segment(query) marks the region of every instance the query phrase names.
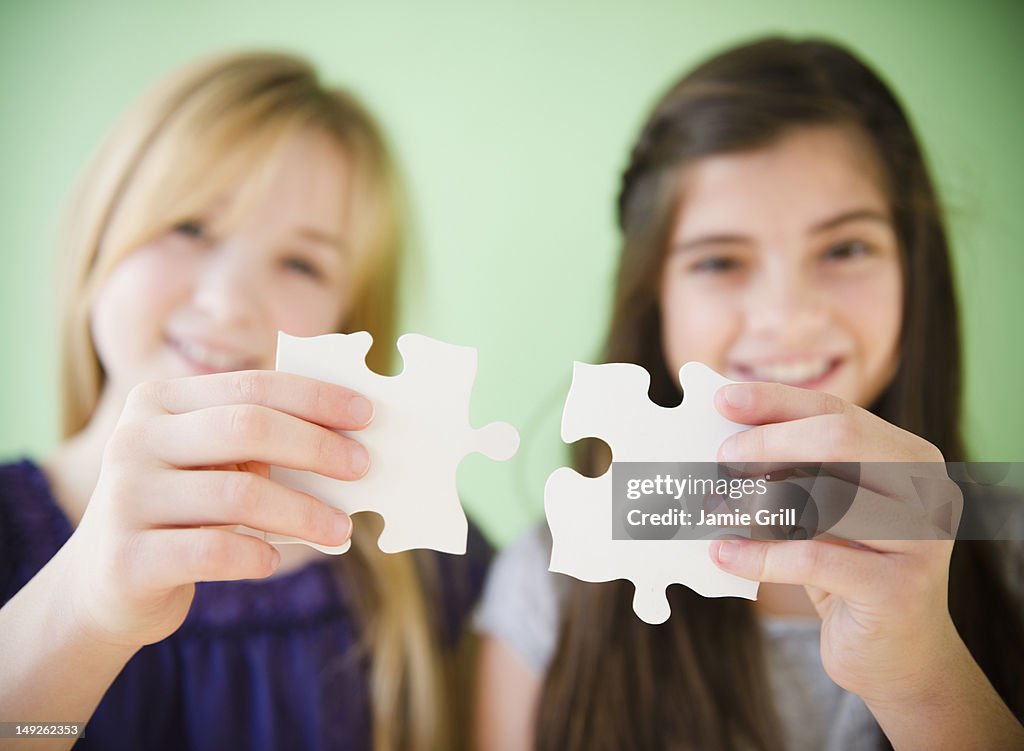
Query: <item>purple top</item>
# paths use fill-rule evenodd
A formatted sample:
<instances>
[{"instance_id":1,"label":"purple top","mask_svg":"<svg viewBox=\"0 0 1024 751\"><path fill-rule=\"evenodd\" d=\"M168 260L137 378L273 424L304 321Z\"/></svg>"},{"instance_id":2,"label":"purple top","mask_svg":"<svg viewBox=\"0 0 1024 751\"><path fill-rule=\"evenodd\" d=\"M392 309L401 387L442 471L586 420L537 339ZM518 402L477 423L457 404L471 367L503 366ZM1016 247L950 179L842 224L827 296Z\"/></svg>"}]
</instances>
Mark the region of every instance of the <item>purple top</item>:
<instances>
[{"instance_id":1,"label":"purple top","mask_svg":"<svg viewBox=\"0 0 1024 751\"><path fill-rule=\"evenodd\" d=\"M221 750L230 748L262 749L370 749L371 724L365 659L357 653L356 621L347 597L331 574L332 557L271 580L197 583L193 603L184 624L170 637L141 649L126 665L101 701L75 749ZM65 543L73 531L69 521L56 502L41 469L28 459L0 467L0 603L6 603ZM441 588L442 644L453 650L481 588L492 549L471 523L466 557L436 554ZM63 722L79 718L53 718Z\"/></svg>"}]
</instances>

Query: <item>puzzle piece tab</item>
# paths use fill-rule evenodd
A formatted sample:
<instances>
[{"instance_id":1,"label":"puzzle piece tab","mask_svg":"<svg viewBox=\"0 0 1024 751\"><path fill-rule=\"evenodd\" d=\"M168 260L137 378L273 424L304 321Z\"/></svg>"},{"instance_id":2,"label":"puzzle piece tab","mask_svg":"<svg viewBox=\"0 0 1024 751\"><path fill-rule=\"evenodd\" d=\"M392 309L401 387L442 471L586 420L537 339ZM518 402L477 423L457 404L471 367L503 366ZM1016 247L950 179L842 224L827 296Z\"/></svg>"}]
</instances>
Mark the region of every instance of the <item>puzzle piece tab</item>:
<instances>
[{"instance_id":1,"label":"puzzle piece tab","mask_svg":"<svg viewBox=\"0 0 1024 751\"><path fill-rule=\"evenodd\" d=\"M709 540L613 540L612 481L611 470L596 478L587 478L564 466L550 475L545 487L545 511L553 539L550 570L593 582L627 579L635 584L634 610L641 619L652 624L664 622L671 613L665 590L671 583L680 583L707 597L736 596L756 600L758 583L725 572L714 565L708 554ZM567 444L588 437L603 439L611 448L614 462L715 462L719 445L728 437L749 427L726 420L713 406L714 392L730 381L698 361L685 364L678 373L685 396L680 406L663 408L648 400L649 373L638 365L618 363L595 365L576 362L563 414L561 433Z\"/></svg>"},{"instance_id":2,"label":"puzzle piece tab","mask_svg":"<svg viewBox=\"0 0 1024 751\"><path fill-rule=\"evenodd\" d=\"M279 333L276 369L341 385L363 394L374 403L374 419L368 427L351 435L368 449L371 469L358 481L345 482L310 472L278 467L271 468L271 479L310 494L350 514L372 510L384 518L384 528L377 543L382 551L392 553L417 548L428 548L448 553L465 553L469 525L456 492L455 475L463 456L474 451L501 462L517 453L519 433L509 423L495 422L478 429L469 426L469 402L476 372L477 354L475 348L448 344L417 334L404 334L396 343L404 362L404 370L396 376L382 376L367 368L365 359L373 340L367 332L301 338ZM272 543L304 543L327 553L345 553L351 544L329 547L282 535L265 533L263 538Z\"/></svg>"}]
</instances>

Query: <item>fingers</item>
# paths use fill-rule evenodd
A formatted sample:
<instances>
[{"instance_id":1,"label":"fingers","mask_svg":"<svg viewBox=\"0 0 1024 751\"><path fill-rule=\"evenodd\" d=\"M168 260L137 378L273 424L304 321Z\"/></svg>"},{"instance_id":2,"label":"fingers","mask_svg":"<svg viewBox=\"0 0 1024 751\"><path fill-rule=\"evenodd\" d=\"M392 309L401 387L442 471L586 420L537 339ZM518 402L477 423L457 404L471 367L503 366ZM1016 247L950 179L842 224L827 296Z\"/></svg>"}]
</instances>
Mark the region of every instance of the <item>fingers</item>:
<instances>
[{"instance_id":1,"label":"fingers","mask_svg":"<svg viewBox=\"0 0 1024 751\"><path fill-rule=\"evenodd\" d=\"M830 394L776 383L751 383L728 384L716 392L715 405L721 414L732 421L755 426L724 441L718 455L719 461L732 463L747 462L796 462L800 463L853 461L868 462L902 461L907 462L943 462L943 457L937 448L923 439L888 423L870 412Z\"/></svg>"},{"instance_id":2,"label":"fingers","mask_svg":"<svg viewBox=\"0 0 1024 751\"><path fill-rule=\"evenodd\" d=\"M170 466L180 467L216 466L254 461L313 472L340 480L357 480L365 474L369 466L369 458L365 448L355 441L334 431L267 407L247 404L204 408L186 413L159 416L145 422L144 430L139 428L140 435L133 435L130 430L119 438L120 442L144 441L150 454Z\"/></svg>"},{"instance_id":3,"label":"fingers","mask_svg":"<svg viewBox=\"0 0 1024 751\"><path fill-rule=\"evenodd\" d=\"M713 561L722 569L746 579L758 581L812 586L846 598L855 598L863 589L866 582L877 581L884 563L882 553L816 540L762 542L750 540L714 540L709 547L709 553Z\"/></svg>"},{"instance_id":4,"label":"fingers","mask_svg":"<svg viewBox=\"0 0 1024 751\"><path fill-rule=\"evenodd\" d=\"M139 384L132 392L131 402L149 416L163 413L180 414L223 405L258 405L286 413L331 428L341 430L359 430L372 421L373 407L369 400L355 392L333 384L297 375L273 371L254 370L223 373Z\"/></svg>"},{"instance_id":5,"label":"fingers","mask_svg":"<svg viewBox=\"0 0 1024 751\"><path fill-rule=\"evenodd\" d=\"M352 524L347 514L331 507L310 495L297 491L250 472L157 470L148 492L132 513L148 527L196 527L204 525L244 525L255 529L287 535L329 546L341 545L350 537Z\"/></svg>"},{"instance_id":6,"label":"fingers","mask_svg":"<svg viewBox=\"0 0 1024 751\"><path fill-rule=\"evenodd\" d=\"M723 416L735 422L750 425L760 425L794 420L828 414L844 414L852 407L838 397L824 392L798 388L779 383L761 382L728 384L719 389L715 396L715 406Z\"/></svg>"},{"instance_id":7,"label":"fingers","mask_svg":"<svg viewBox=\"0 0 1024 751\"><path fill-rule=\"evenodd\" d=\"M848 504L827 530L829 534L849 540L854 540L875 549L896 552L903 552L913 549L917 540L952 540L955 533L955 527L948 530L937 525L931 516L922 509L916 499L907 499L876 493L866 487L856 487ZM840 496L840 492L824 488L817 493L819 503Z\"/></svg>"},{"instance_id":8,"label":"fingers","mask_svg":"<svg viewBox=\"0 0 1024 751\"><path fill-rule=\"evenodd\" d=\"M762 582L797 584L837 596L850 603L882 603L891 613L907 607L913 608L924 598L945 592L952 542L939 540L915 541L902 552L883 552L852 543L811 540L767 542L737 539L711 541L708 554L719 568L741 577Z\"/></svg>"},{"instance_id":9,"label":"fingers","mask_svg":"<svg viewBox=\"0 0 1024 751\"><path fill-rule=\"evenodd\" d=\"M751 382L732 384L720 388L715 396L715 406L723 416L733 421L758 427L736 434L723 442L718 455L719 462L755 463L759 470L770 472L780 468L779 463L838 461L851 456L848 450L853 431L848 413L852 408L839 398L827 393L796 388L784 384Z\"/></svg>"},{"instance_id":10,"label":"fingers","mask_svg":"<svg viewBox=\"0 0 1024 751\"><path fill-rule=\"evenodd\" d=\"M842 415L832 413L771 424L764 424L732 435L721 444L718 454L719 461L730 463L749 462L763 463L774 462L800 463L821 462L840 462L856 456L863 461L872 461L865 453L869 448L861 445L861 437L856 424Z\"/></svg>"},{"instance_id":11,"label":"fingers","mask_svg":"<svg viewBox=\"0 0 1024 751\"><path fill-rule=\"evenodd\" d=\"M833 462L942 461L941 454L924 440L885 422L872 414L858 408L841 414L830 413L771 424L762 424L732 435L721 444L718 454L718 461L729 463L808 463Z\"/></svg>"},{"instance_id":12,"label":"fingers","mask_svg":"<svg viewBox=\"0 0 1024 751\"><path fill-rule=\"evenodd\" d=\"M138 533L133 540L129 556L131 576L140 590L161 590L201 581L226 581L269 577L280 563L280 554L269 544L255 537L220 529L150 529Z\"/></svg>"}]
</instances>

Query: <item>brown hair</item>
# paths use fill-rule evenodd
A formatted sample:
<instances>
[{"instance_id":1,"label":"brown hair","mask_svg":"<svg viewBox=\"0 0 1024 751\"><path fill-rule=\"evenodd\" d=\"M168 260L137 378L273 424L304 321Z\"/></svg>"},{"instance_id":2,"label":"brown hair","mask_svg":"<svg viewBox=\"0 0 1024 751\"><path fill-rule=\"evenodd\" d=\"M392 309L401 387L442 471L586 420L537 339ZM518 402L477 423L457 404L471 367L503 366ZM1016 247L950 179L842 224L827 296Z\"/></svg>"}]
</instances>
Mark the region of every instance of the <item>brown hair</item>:
<instances>
[{"instance_id":1,"label":"brown hair","mask_svg":"<svg viewBox=\"0 0 1024 751\"><path fill-rule=\"evenodd\" d=\"M353 176L351 246L356 256L354 291L341 330L368 330L376 341L366 361L376 372L391 373L395 339L397 270L403 243L401 192L389 151L378 124L354 97L342 90L323 86L309 63L291 55L255 52L220 56L187 66L158 83L124 114L101 145L78 187L65 226L61 328L63 434L69 438L90 421L106 379L90 334L89 317L97 290L123 256L182 222L198 217L220 196L241 185L240 197L231 205L226 222L245 209L267 184L286 144L300 133L326 135L343 153ZM383 555L375 543L382 526L378 516L362 515L352 549L334 568L361 619L362 647L369 658L374 748L434 749L451 747L450 704L445 697L439 621L429 568L414 553Z\"/></svg>"},{"instance_id":2,"label":"brown hair","mask_svg":"<svg viewBox=\"0 0 1024 751\"><path fill-rule=\"evenodd\" d=\"M704 156L763 148L795 128L822 125L851 126L866 136L882 167L902 259L904 298L899 367L891 382L871 408L879 416L936 444L948 462L965 460L960 428L961 367L958 318L947 240L940 209L921 148L897 99L876 73L846 49L828 41L766 38L720 53L685 76L663 96L641 130L624 173L618 200L618 216L623 242L604 360L640 364L651 373L650 399L664 407L678 404L682 396L662 353L658 285L685 166ZM704 598L681 586L669 587L668 596L675 617L657 627L643 623L631 612L632 584L622 581L597 584L573 582L567 600L556 653L544 682L536 730L537 748L564 751L608 749L781 749L783 740L769 689L761 637L752 605L746 600ZM1019 717L1024 711L1024 691L1012 665L1000 655L1012 654L1024 638L1024 628L998 575L989 543L957 541L950 566L950 611L962 638L998 692ZM577 470L593 475L608 461L603 444L579 444L574 456Z\"/></svg>"}]
</instances>

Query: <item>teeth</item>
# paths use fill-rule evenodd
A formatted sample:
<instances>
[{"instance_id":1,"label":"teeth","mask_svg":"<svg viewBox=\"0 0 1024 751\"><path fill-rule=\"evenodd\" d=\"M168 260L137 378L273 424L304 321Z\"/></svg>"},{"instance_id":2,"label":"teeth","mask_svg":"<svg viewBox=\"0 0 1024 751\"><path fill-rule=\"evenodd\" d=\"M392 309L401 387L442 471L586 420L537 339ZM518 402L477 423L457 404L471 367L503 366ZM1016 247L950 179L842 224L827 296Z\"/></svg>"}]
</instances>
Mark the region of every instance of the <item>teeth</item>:
<instances>
[{"instance_id":1,"label":"teeth","mask_svg":"<svg viewBox=\"0 0 1024 751\"><path fill-rule=\"evenodd\" d=\"M749 369L756 380L760 380L787 383L800 383L819 378L827 372L831 364L831 359L815 359L809 360L794 361L776 365L767 365L753 366Z\"/></svg>"},{"instance_id":2,"label":"teeth","mask_svg":"<svg viewBox=\"0 0 1024 751\"><path fill-rule=\"evenodd\" d=\"M203 366L213 370L224 371L241 369L245 367L247 358L243 356L233 355L217 350L213 350L195 342L183 341L178 343L179 347L186 357Z\"/></svg>"}]
</instances>

